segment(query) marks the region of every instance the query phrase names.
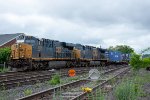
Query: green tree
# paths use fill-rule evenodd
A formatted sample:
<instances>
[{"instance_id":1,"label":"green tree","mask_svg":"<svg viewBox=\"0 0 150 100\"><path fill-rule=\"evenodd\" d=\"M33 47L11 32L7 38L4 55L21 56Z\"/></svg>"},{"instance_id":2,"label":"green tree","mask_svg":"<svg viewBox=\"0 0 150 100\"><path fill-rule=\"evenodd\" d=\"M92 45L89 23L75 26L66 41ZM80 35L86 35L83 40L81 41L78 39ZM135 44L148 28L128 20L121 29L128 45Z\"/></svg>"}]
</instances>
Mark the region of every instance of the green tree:
<instances>
[{"instance_id":1,"label":"green tree","mask_svg":"<svg viewBox=\"0 0 150 100\"><path fill-rule=\"evenodd\" d=\"M9 58L11 53L11 49L7 47L8 48L0 48L0 63L6 62Z\"/></svg>"},{"instance_id":2,"label":"green tree","mask_svg":"<svg viewBox=\"0 0 150 100\"><path fill-rule=\"evenodd\" d=\"M140 55L136 54L137 53L132 53L131 59L130 62L131 67L136 70L139 70L141 67L142 62L140 58Z\"/></svg>"},{"instance_id":3,"label":"green tree","mask_svg":"<svg viewBox=\"0 0 150 100\"><path fill-rule=\"evenodd\" d=\"M142 67L148 69L146 70L150 70L150 56L149 51L150 53L150 47L147 48L142 50L141 55L142 53L142 64L141 65ZM146 55L146 53L147 53L147 54Z\"/></svg>"},{"instance_id":4,"label":"green tree","mask_svg":"<svg viewBox=\"0 0 150 100\"><path fill-rule=\"evenodd\" d=\"M144 69L145 68L150 66L150 58L144 58L143 60L142 58L142 63L141 65Z\"/></svg>"},{"instance_id":5,"label":"green tree","mask_svg":"<svg viewBox=\"0 0 150 100\"><path fill-rule=\"evenodd\" d=\"M134 49L129 46L125 45L118 45L114 47L112 46L111 46L107 49L112 50L119 51L123 53L133 53L134 51Z\"/></svg>"}]
</instances>

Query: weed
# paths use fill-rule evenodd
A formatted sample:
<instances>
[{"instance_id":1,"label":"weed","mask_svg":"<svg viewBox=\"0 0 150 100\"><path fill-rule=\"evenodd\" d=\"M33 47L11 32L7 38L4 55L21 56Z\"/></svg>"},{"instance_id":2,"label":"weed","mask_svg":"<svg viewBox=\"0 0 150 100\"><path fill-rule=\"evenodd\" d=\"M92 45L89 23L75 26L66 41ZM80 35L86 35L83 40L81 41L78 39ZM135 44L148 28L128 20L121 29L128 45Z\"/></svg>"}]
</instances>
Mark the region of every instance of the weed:
<instances>
[{"instance_id":1,"label":"weed","mask_svg":"<svg viewBox=\"0 0 150 100\"><path fill-rule=\"evenodd\" d=\"M35 86L35 88L39 88L40 87L40 83L36 83Z\"/></svg>"},{"instance_id":2,"label":"weed","mask_svg":"<svg viewBox=\"0 0 150 100\"><path fill-rule=\"evenodd\" d=\"M115 93L115 95L117 99L118 100L136 100L138 90L137 92L137 86L133 85L135 84L131 82L126 82L121 84L116 88Z\"/></svg>"},{"instance_id":3,"label":"weed","mask_svg":"<svg viewBox=\"0 0 150 100\"><path fill-rule=\"evenodd\" d=\"M69 81L73 81L78 80L80 79L77 77L71 77L70 76Z\"/></svg>"},{"instance_id":4,"label":"weed","mask_svg":"<svg viewBox=\"0 0 150 100\"><path fill-rule=\"evenodd\" d=\"M142 91L141 88L142 84L141 81L142 83L142 78L140 77L136 74L136 76L123 80L121 84L116 87L115 91L115 95L117 100L136 100L139 95L140 95Z\"/></svg>"},{"instance_id":5,"label":"weed","mask_svg":"<svg viewBox=\"0 0 150 100\"><path fill-rule=\"evenodd\" d=\"M24 95L27 96L32 94L32 90L31 89L27 89L25 90L24 91Z\"/></svg>"},{"instance_id":6,"label":"weed","mask_svg":"<svg viewBox=\"0 0 150 100\"><path fill-rule=\"evenodd\" d=\"M96 91L96 93L95 100L105 100L105 96L103 92L102 94L102 91L100 89Z\"/></svg>"},{"instance_id":7,"label":"weed","mask_svg":"<svg viewBox=\"0 0 150 100\"><path fill-rule=\"evenodd\" d=\"M115 84L116 80L115 78L114 78L110 80L110 84L113 85Z\"/></svg>"},{"instance_id":8,"label":"weed","mask_svg":"<svg viewBox=\"0 0 150 100\"><path fill-rule=\"evenodd\" d=\"M51 77L53 78L47 82L50 83L52 85L56 85L60 83L60 75L57 74Z\"/></svg>"}]
</instances>

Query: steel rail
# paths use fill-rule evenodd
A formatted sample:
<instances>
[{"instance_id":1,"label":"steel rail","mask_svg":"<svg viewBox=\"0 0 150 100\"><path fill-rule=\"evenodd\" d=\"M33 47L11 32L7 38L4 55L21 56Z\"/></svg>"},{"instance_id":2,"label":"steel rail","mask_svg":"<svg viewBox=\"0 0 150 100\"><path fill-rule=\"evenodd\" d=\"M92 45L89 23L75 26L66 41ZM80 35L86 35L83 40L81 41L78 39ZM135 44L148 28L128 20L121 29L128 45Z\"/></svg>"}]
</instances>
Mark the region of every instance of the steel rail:
<instances>
[{"instance_id":1,"label":"steel rail","mask_svg":"<svg viewBox=\"0 0 150 100\"><path fill-rule=\"evenodd\" d=\"M57 91L61 89L66 89L64 88L72 86L77 85L84 82L90 82L90 80L89 80L86 78L82 80L73 81L75 82L68 83L64 85L58 86L54 88L45 90L37 93L35 93L31 95L17 99L20 100L39 100L45 97L50 96L55 92L53 91ZM110 72L114 71L118 69L121 69L119 68L113 68L115 69L108 70L100 74L106 74Z\"/></svg>"},{"instance_id":2,"label":"steel rail","mask_svg":"<svg viewBox=\"0 0 150 100\"><path fill-rule=\"evenodd\" d=\"M100 84L96 86L92 89L92 92L94 92L98 89L101 88L103 88L104 85L108 83L111 79L113 79L122 74L127 73L125 72L129 71L129 68L128 68L123 71L114 76L113 77L106 80ZM86 98L88 94L88 92L83 92L85 93L82 93L79 95L71 99L72 100L88 100Z\"/></svg>"}]
</instances>

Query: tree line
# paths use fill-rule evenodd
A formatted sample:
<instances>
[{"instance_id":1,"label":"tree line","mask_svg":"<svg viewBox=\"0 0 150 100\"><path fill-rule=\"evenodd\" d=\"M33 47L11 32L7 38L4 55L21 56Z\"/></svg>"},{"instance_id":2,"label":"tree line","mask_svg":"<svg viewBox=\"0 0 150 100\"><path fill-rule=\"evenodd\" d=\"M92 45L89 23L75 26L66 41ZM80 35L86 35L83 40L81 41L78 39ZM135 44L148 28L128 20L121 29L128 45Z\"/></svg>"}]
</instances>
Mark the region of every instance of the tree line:
<instances>
[{"instance_id":1,"label":"tree line","mask_svg":"<svg viewBox=\"0 0 150 100\"><path fill-rule=\"evenodd\" d=\"M119 51L123 53L133 53L134 51L134 49L129 46L125 45L118 45L114 47L112 46L109 47L108 50L117 51Z\"/></svg>"}]
</instances>

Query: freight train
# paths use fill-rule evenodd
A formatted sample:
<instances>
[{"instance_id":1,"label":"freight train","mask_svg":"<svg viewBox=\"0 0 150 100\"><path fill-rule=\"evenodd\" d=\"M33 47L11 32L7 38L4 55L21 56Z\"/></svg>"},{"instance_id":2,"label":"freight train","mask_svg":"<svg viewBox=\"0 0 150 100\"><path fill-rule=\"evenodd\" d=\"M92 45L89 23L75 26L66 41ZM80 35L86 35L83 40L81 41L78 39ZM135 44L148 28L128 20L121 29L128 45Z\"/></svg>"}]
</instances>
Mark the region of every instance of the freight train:
<instances>
[{"instance_id":1,"label":"freight train","mask_svg":"<svg viewBox=\"0 0 150 100\"><path fill-rule=\"evenodd\" d=\"M22 35L18 37L17 40L16 44L12 45L11 48L11 56L9 64L13 70L17 71L34 70L50 69L57 68L69 67L88 66L103 66L110 63L125 63L129 61L130 59L130 54L122 54L121 52L117 51L110 51L106 49L98 48L92 46L77 44L62 42L56 40L44 39L45 38L40 39L33 36Z\"/></svg>"}]
</instances>

